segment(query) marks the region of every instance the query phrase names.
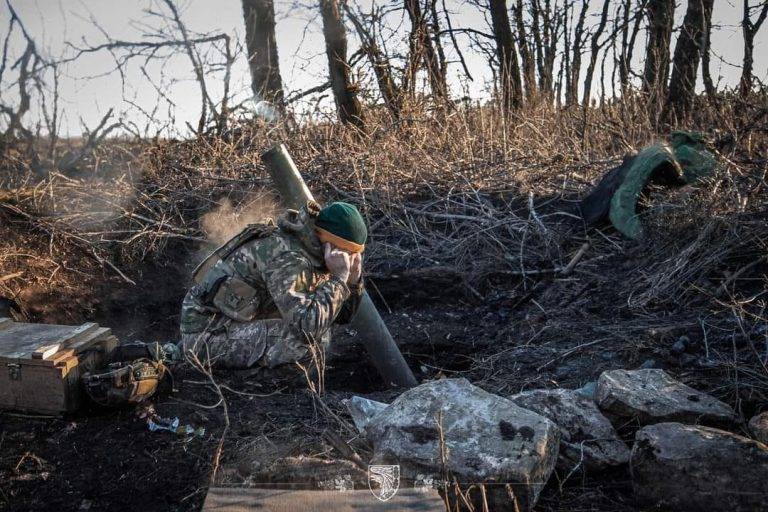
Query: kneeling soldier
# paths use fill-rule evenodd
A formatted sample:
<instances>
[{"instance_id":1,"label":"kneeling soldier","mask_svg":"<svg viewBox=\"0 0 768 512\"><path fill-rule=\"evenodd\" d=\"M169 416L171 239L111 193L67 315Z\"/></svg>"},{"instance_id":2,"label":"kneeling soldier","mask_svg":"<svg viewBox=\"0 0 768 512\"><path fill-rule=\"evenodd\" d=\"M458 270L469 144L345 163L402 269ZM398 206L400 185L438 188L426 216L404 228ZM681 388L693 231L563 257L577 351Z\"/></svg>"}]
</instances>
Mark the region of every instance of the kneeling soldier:
<instances>
[{"instance_id":1,"label":"kneeling soldier","mask_svg":"<svg viewBox=\"0 0 768 512\"><path fill-rule=\"evenodd\" d=\"M227 368L274 368L310 359L310 344L317 344L325 348L330 341L332 323L347 323L357 309L362 293L362 254L367 237L367 229L363 218L354 206L341 202L332 203L321 210L315 202L310 202L300 210L288 210L280 216L276 226L271 222L251 225L205 260L195 272L195 283L184 299L181 312L182 347L210 360L215 366Z\"/></svg>"}]
</instances>

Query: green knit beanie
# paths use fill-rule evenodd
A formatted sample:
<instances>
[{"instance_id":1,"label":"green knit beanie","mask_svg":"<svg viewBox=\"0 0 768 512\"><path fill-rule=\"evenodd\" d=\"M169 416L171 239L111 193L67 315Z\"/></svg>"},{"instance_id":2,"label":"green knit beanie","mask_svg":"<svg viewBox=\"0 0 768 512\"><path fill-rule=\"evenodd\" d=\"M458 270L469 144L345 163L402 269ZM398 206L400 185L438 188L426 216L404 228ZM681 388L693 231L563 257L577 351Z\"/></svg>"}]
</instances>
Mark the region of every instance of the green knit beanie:
<instances>
[{"instance_id":1,"label":"green knit beanie","mask_svg":"<svg viewBox=\"0 0 768 512\"><path fill-rule=\"evenodd\" d=\"M344 202L335 202L323 207L316 219L315 223L320 241L329 242L336 246L351 252L363 252L368 235L366 225L363 218L355 206Z\"/></svg>"}]
</instances>

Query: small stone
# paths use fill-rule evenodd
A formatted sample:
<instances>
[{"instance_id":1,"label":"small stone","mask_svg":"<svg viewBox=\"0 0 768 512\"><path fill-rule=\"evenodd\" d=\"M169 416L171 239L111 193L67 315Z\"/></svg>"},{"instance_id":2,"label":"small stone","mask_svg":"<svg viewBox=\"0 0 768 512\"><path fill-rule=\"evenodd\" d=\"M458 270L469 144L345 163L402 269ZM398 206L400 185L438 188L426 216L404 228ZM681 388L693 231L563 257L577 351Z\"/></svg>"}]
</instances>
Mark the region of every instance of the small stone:
<instances>
[{"instance_id":1,"label":"small stone","mask_svg":"<svg viewBox=\"0 0 768 512\"><path fill-rule=\"evenodd\" d=\"M653 359L647 359L641 364L640 369L649 369L658 368L658 363Z\"/></svg>"},{"instance_id":2,"label":"small stone","mask_svg":"<svg viewBox=\"0 0 768 512\"><path fill-rule=\"evenodd\" d=\"M706 422L723 423L732 421L734 417L733 410L726 404L706 394L696 390L674 379L661 369L642 369L633 371L623 370L604 371L598 380L596 401L601 410L612 419L633 419L644 425L667 421L678 421L684 423L695 423Z\"/></svg>"},{"instance_id":3,"label":"small stone","mask_svg":"<svg viewBox=\"0 0 768 512\"><path fill-rule=\"evenodd\" d=\"M684 353L687 347L686 343L682 340L682 337L679 339L672 345L671 350L673 353L680 354Z\"/></svg>"},{"instance_id":4,"label":"small stone","mask_svg":"<svg viewBox=\"0 0 768 512\"><path fill-rule=\"evenodd\" d=\"M749 422L749 429L755 439L767 445L768 445L768 411L766 411L753 417Z\"/></svg>"},{"instance_id":5,"label":"small stone","mask_svg":"<svg viewBox=\"0 0 768 512\"><path fill-rule=\"evenodd\" d=\"M637 432L631 456L630 469L632 484L636 495L641 504L666 510L722 512L742 512L764 510L768 499L768 446L753 440L718 429L674 423L661 423L645 427Z\"/></svg>"}]
</instances>

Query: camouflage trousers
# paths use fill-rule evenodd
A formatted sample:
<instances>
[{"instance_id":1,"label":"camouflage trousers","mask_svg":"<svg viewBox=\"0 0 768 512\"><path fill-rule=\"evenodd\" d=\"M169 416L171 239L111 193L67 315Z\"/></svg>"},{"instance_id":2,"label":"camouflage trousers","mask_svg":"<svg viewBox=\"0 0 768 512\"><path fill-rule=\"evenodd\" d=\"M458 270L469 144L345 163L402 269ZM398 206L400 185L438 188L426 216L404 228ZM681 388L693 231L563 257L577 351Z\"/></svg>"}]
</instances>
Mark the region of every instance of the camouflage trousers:
<instances>
[{"instance_id":1,"label":"camouflage trousers","mask_svg":"<svg viewBox=\"0 0 768 512\"><path fill-rule=\"evenodd\" d=\"M182 333L181 344L184 351L191 350L202 360L209 358L213 366L221 368L246 369L259 367L274 368L286 365L293 366L295 362L306 363L312 359L309 345L304 337L297 336L288 329L282 319L264 319L251 322L242 322L228 321L211 330L198 333ZM314 346L321 350L325 350L330 342L330 331Z\"/></svg>"}]
</instances>

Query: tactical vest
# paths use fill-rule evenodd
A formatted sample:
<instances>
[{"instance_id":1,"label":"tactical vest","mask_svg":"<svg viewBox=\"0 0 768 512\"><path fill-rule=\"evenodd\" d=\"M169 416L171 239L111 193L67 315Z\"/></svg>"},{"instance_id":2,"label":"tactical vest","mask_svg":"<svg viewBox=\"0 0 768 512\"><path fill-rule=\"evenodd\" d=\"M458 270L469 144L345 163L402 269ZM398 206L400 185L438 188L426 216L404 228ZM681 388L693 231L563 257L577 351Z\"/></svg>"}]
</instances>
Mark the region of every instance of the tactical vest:
<instances>
[{"instance_id":1,"label":"tactical vest","mask_svg":"<svg viewBox=\"0 0 768 512\"><path fill-rule=\"evenodd\" d=\"M252 277L241 275L227 262L227 258L244 245L252 241L269 237L279 229L269 219L266 224L250 224L237 235L210 254L195 270L193 274L193 280L200 289L200 299L204 306L214 306L226 316L236 321L247 322L254 320L260 311L271 299L265 289L253 282Z\"/></svg>"}]
</instances>

